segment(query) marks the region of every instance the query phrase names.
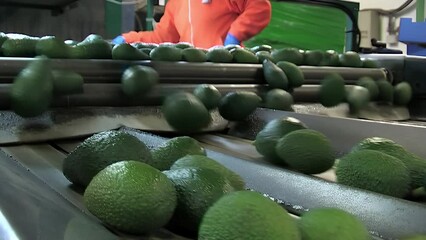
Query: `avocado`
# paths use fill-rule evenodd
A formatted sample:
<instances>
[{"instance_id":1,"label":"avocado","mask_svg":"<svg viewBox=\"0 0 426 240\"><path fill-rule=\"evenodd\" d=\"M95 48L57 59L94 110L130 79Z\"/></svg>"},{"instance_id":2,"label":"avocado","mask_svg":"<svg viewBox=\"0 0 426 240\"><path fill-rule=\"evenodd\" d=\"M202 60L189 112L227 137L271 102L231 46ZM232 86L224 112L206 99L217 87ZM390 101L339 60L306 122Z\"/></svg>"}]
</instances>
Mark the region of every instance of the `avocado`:
<instances>
[{"instance_id":1,"label":"avocado","mask_svg":"<svg viewBox=\"0 0 426 240\"><path fill-rule=\"evenodd\" d=\"M321 82L321 84L319 92L319 99L321 104L326 107L331 107L336 106L345 100L346 93L344 80L339 74L335 73L330 73L332 74L327 74Z\"/></svg>"},{"instance_id":2,"label":"avocado","mask_svg":"<svg viewBox=\"0 0 426 240\"><path fill-rule=\"evenodd\" d=\"M134 65L127 68L123 73L121 78L121 82L122 90L127 96L134 97L141 96L149 92L159 81L159 75L156 70L151 67L147 66L138 65ZM134 49L137 51L139 50Z\"/></svg>"},{"instance_id":3,"label":"avocado","mask_svg":"<svg viewBox=\"0 0 426 240\"><path fill-rule=\"evenodd\" d=\"M264 44L262 45L255 46L250 49L253 53L256 53L262 51L269 52L269 53L272 51L272 47L269 45Z\"/></svg>"},{"instance_id":4,"label":"avocado","mask_svg":"<svg viewBox=\"0 0 426 240\"><path fill-rule=\"evenodd\" d=\"M368 230L361 220L347 212L337 208L315 208L303 213L298 223L299 227L301 231L302 239L307 240L329 240L331 235L334 240L371 240L371 236Z\"/></svg>"},{"instance_id":5,"label":"avocado","mask_svg":"<svg viewBox=\"0 0 426 240\"><path fill-rule=\"evenodd\" d=\"M229 45L221 46L222 45L212 47L211 49L210 47L210 51L212 49L219 48L223 48L229 51L234 50L232 49L241 48L239 49L243 48L242 46L235 44L227 44Z\"/></svg>"},{"instance_id":6,"label":"avocado","mask_svg":"<svg viewBox=\"0 0 426 240\"><path fill-rule=\"evenodd\" d=\"M412 89L411 85L407 82L401 82L394 86L394 95L393 100L395 105L400 105L404 106L408 104L411 101L412 97Z\"/></svg>"},{"instance_id":7,"label":"avocado","mask_svg":"<svg viewBox=\"0 0 426 240\"><path fill-rule=\"evenodd\" d=\"M180 42L178 43L177 43L173 46L180 49L187 49L195 47L190 43L186 42Z\"/></svg>"},{"instance_id":8,"label":"avocado","mask_svg":"<svg viewBox=\"0 0 426 240\"><path fill-rule=\"evenodd\" d=\"M379 94L379 90L378 86L376 82L373 78L366 76L359 78L356 84L359 86L364 87L369 90L370 96L370 100L374 101L375 100L378 98Z\"/></svg>"},{"instance_id":9,"label":"avocado","mask_svg":"<svg viewBox=\"0 0 426 240\"><path fill-rule=\"evenodd\" d=\"M305 129L308 127L297 119L291 117L285 118L275 119L267 123L263 128L256 136L254 143L253 143L257 151L262 155L269 161L273 163L284 165L284 163L277 154L275 150L275 147L279 139L280 139L290 132L297 130Z\"/></svg>"},{"instance_id":10,"label":"avocado","mask_svg":"<svg viewBox=\"0 0 426 240\"><path fill-rule=\"evenodd\" d=\"M87 210L100 220L107 226L115 231L115 239L123 238L116 235L125 233L135 235L149 234L166 225L170 220L177 205L177 194L173 183L161 172L145 163L130 160L117 162L107 166L96 175L85 190L83 198ZM93 226L92 231L82 238L73 238L76 239L100 239L107 240L107 238L98 238L100 235L93 235ZM98 222L96 226L102 226Z\"/></svg>"},{"instance_id":11,"label":"avocado","mask_svg":"<svg viewBox=\"0 0 426 240\"><path fill-rule=\"evenodd\" d=\"M350 111L350 112L354 113L358 113L361 109L367 106L370 101L370 93L367 88L359 86L352 86L352 88L348 89L347 92L346 100L349 105Z\"/></svg>"},{"instance_id":12,"label":"avocado","mask_svg":"<svg viewBox=\"0 0 426 240\"><path fill-rule=\"evenodd\" d=\"M0 33L0 48L1 46L4 42L5 41L9 38L8 37L5 33L1 32Z\"/></svg>"},{"instance_id":13,"label":"avocado","mask_svg":"<svg viewBox=\"0 0 426 240\"><path fill-rule=\"evenodd\" d=\"M211 121L211 117L209 112L202 102L198 98L192 94L188 93L176 93L167 97L163 103L162 107L162 111L166 120L171 127L176 130L183 132L195 132L204 128L208 126Z\"/></svg>"},{"instance_id":14,"label":"avocado","mask_svg":"<svg viewBox=\"0 0 426 240\"><path fill-rule=\"evenodd\" d=\"M154 61L167 61L174 62L181 61L182 59L182 50L178 48L172 47L174 46L161 45L151 50L150 54L150 58Z\"/></svg>"},{"instance_id":15,"label":"avocado","mask_svg":"<svg viewBox=\"0 0 426 240\"><path fill-rule=\"evenodd\" d=\"M308 174L316 174L321 173L329 169L334 165L335 159L334 153L330 142L326 136L316 130L308 129L302 129L300 130L292 131L281 138L277 143L275 147L276 154L290 167L295 170Z\"/></svg>"},{"instance_id":16,"label":"avocado","mask_svg":"<svg viewBox=\"0 0 426 240\"><path fill-rule=\"evenodd\" d=\"M111 130L98 133L95 134L86 139L80 144L70 153L66 157L63 162L63 174L71 183L84 187L86 187L97 173L106 167L114 163L129 159L146 163L152 162L152 156L150 151L144 143L134 136L129 133L121 131Z\"/></svg>"},{"instance_id":17,"label":"avocado","mask_svg":"<svg viewBox=\"0 0 426 240\"><path fill-rule=\"evenodd\" d=\"M70 52L70 57L77 59L112 59L112 49L111 45L100 36L95 34L90 34L81 42L76 45L71 47Z\"/></svg>"},{"instance_id":18,"label":"avocado","mask_svg":"<svg viewBox=\"0 0 426 240\"><path fill-rule=\"evenodd\" d=\"M411 180L411 185L413 189L423 186L423 180L426 179L426 160L422 159L419 157L409 152L402 146L389 139L378 137L370 137L362 140L356 145L352 148L351 152L363 150L374 150L379 151L392 156L402 161L405 165L409 171Z\"/></svg>"},{"instance_id":19,"label":"avocado","mask_svg":"<svg viewBox=\"0 0 426 240\"><path fill-rule=\"evenodd\" d=\"M270 52L266 51L259 51L254 55L256 55L259 61L259 63L262 63L267 59L273 62L274 62L274 59L272 57Z\"/></svg>"},{"instance_id":20,"label":"avocado","mask_svg":"<svg viewBox=\"0 0 426 240\"><path fill-rule=\"evenodd\" d=\"M2 52L3 56L10 57L35 57L36 55L36 45L39 39L30 37L26 37L24 38L18 38L14 39L10 38L5 40L1 46L1 50L0 51Z\"/></svg>"},{"instance_id":21,"label":"avocado","mask_svg":"<svg viewBox=\"0 0 426 240\"><path fill-rule=\"evenodd\" d=\"M205 168L210 169L216 171L220 173L227 178L232 186L236 190L245 190L245 183L241 176L234 172L230 170L218 162L213 159L203 155L191 155L189 154L177 160L170 168L170 170L180 169L187 168Z\"/></svg>"},{"instance_id":22,"label":"avocado","mask_svg":"<svg viewBox=\"0 0 426 240\"><path fill-rule=\"evenodd\" d=\"M65 40L64 43L68 46L74 46L78 44L79 42L79 41L68 39L69 40Z\"/></svg>"},{"instance_id":23,"label":"avocado","mask_svg":"<svg viewBox=\"0 0 426 240\"><path fill-rule=\"evenodd\" d=\"M33 59L18 75L14 80L10 91L11 107L14 112L22 117L28 118L37 116L48 110L51 103L53 91L52 74L50 61L46 56L41 56Z\"/></svg>"},{"instance_id":24,"label":"avocado","mask_svg":"<svg viewBox=\"0 0 426 240\"><path fill-rule=\"evenodd\" d=\"M310 66L320 66L324 58L324 52L320 50L306 50L304 56L304 64Z\"/></svg>"},{"instance_id":25,"label":"avocado","mask_svg":"<svg viewBox=\"0 0 426 240\"><path fill-rule=\"evenodd\" d=\"M240 48L236 48L230 51L230 52L233 56L233 61L237 63L251 63L253 64L258 63L259 60L255 54L247 50Z\"/></svg>"},{"instance_id":26,"label":"avocado","mask_svg":"<svg viewBox=\"0 0 426 240\"><path fill-rule=\"evenodd\" d=\"M362 67L365 68L377 68L379 67L377 61L370 59L366 59L362 61Z\"/></svg>"},{"instance_id":27,"label":"avocado","mask_svg":"<svg viewBox=\"0 0 426 240\"><path fill-rule=\"evenodd\" d=\"M199 229L198 240L223 240L227 239L254 240L301 240L300 233L296 222L288 213L284 208L268 198L257 192L251 191L236 191L225 195L218 200L213 206L208 209L204 216Z\"/></svg>"},{"instance_id":28,"label":"avocado","mask_svg":"<svg viewBox=\"0 0 426 240\"><path fill-rule=\"evenodd\" d=\"M172 165L178 160L188 155L206 155L206 152L203 146L195 139L188 136L180 136L169 139L165 142L154 149L152 151L153 160L151 165L158 169L162 171L165 170L169 170Z\"/></svg>"},{"instance_id":29,"label":"avocado","mask_svg":"<svg viewBox=\"0 0 426 240\"><path fill-rule=\"evenodd\" d=\"M351 51L347 51L339 56L340 61L340 65L344 67L349 67L358 68L362 67L363 64L358 53Z\"/></svg>"},{"instance_id":30,"label":"avocado","mask_svg":"<svg viewBox=\"0 0 426 240\"><path fill-rule=\"evenodd\" d=\"M166 171L162 172L174 183L176 189L178 202L172 218L167 227L178 232L184 231L193 236L197 236L198 230L201 222L204 215L211 206L224 195L235 191L227 178L222 174L214 170L206 168L185 168Z\"/></svg>"},{"instance_id":31,"label":"avocado","mask_svg":"<svg viewBox=\"0 0 426 240\"><path fill-rule=\"evenodd\" d=\"M293 48L282 48L284 49L280 49L272 51L271 55L275 62L284 61L290 62L295 64L298 65L303 65L304 55L299 49Z\"/></svg>"},{"instance_id":32,"label":"avocado","mask_svg":"<svg viewBox=\"0 0 426 240\"><path fill-rule=\"evenodd\" d=\"M304 75L303 73L298 66L290 62L281 61L276 64L276 65L283 70L288 79L289 84L290 88L296 88L302 86L304 81Z\"/></svg>"},{"instance_id":33,"label":"avocado","mask_svg":"<svg viewBox=\"0 0 426 240\"><path fill-rule=\"evenodd\" d=\"M225 119L231 121L242 121L247 117L259 107L262 100L256 93L245 91L236 91L234 92L229 92L220 100L218 108L220 115Z\"/></svg>"},{"instance_id":34,"label":"avocado","mask_svg":"<svg viewBox=\"0 0 426 240\"><path fill-rule=\"evenodd\" d=\"M138 49L138 50L144 53L149 57L150 55L150 53L152 49L150 48L142 48Z\"/></svg>"},{"instance_id":35,"label":"avocado","mask_svg":"<svg viewBox=\"0 0 426 240\"><path fill-rule=\"evenodd\" d=\"M210 48L206 55L209 62L218 63L228 63L232 62L233 58L233 56L227 49L218 47L216 48Z\"/></svg>"},{"instance_id":36,"label":"avocado","mask_svg":"<svg viewBox=\"0 0 426 240\"><path fill-rule=\"evenodd\" d=\"M335 66L333 67L339 66L339 55L336 51L332 50L328 50L324 52L323 55L322 61L320 62L320 66Z\"/></svg>"},{"instance_id":37,"label":"avocado","mask_svg":"<svg viewBox=\"0 0 426 240\"><path fill-rule=\"evenodd\" d=\"M294 102L293 97L292 95L284 90L280 89L273 89L268 91L265 97L264 102L264 107L266 108L280 110L288 111L292 111L292 106Z\"/></svg>"},{"instance_id":38,"label":"avocado","mask_svg":"<svg viewBox=\"0 0 426 240\"><path fill-rule=\"evenodd\" d=\"M148 60L151 58L147 54L139 50L131 45L127 43L122 43L124 44L119 44L114 46L112 49L112 59L117 60Z\"/></svg>"},{"instance_id":39,"label":"avocado","mask_svg":"<svg viewBox=\"0 0 426 240\"><path fill-rule=\"evenodd\" d=\"M70 47L63 41L53 36L46 36L38 40L35 49L37 55L42 55L46 56L50 58L68 58L69 56Z\"/></svg>"},{"instance_id":40,"label":"avocado","mask_svg":"<svg viewBox=\"0 0 426 240\"><path fill-rule=\"evenodd\" d=\"M378 100L384 102L388 103L392 103L393 102L394 94L394 88L390 82L389 82L385 79L381 79L376 82L378 86L379 90L379 93Z\"/></svg>"},{"instance_id":41,"label":"avocado","mask_svg":"<svg viewBox=\"0 0 426 240\"><path fill-rule=\"evenodd\" d=\"M219 91L214 85L208 84L199 84L201 85L197 85L193 92L193 93L196 97L200 99L200 100L205 106L208 110L210 110L214 109L218 106L220 101L222 97L222 95Z\"/></svg>"},{"instance_id":42,"label":"avocado","mask_svg":"<svg viewBox=\"0 0 426 240\"><path fill-rule=\"evenodd\" d=\"M264 77L270 88L277 88L285 90L288 88L289 83L288 78L284 71L271 61L266 59L263 63L263 73Z\"/></svg>"},{"instance_id":43,"label":"avocado","mask_svg":"<svg viewBox=\"0 0 426 240\"><path fill-rule=\"evenodd\" d=\"M67 94L82 93L83 91L83 87L84 81L83 77L79 74L75 72L66 70L52 70L53 82L53 89L54 93L59 94L65 95Z\"/></svg>"},{"instance_id":44,"label":"avocado","mask_svg":"<svg viewBox=\"0 0 426 240\"><path fill-rule=\"evenodd\" d=\"M200 49L194 48L187 48L182 51L183 60L189 62L205 62L207 61L207 57L205 53Z\"/></svg>"},{"instance_id":45,"label":"avocado","mask_svg":"<svg viewBox=\"0 0 426 240\"><path fill-rule=\"evenodd\" d=\"M152 50L153 49L159 46L159 44L153 43L144 43L139 42L135 43L132 43L131 45L136 48L139 49L147 48Z\"/></svg>"},{"instance_id":46,"label":"avocado","mask_svg":"<svg viewBox=\"0 0 426 240\"><path fill-rule=\"evenodd\" d=\"M408 169L401 160L379 151L366 149L364 150L354 151L342 157L337 164L336 169L337 182L346 185L383 194L395 197L404 198L409 191L410 187L410 177Z\"/></svg>"}]
</instances>

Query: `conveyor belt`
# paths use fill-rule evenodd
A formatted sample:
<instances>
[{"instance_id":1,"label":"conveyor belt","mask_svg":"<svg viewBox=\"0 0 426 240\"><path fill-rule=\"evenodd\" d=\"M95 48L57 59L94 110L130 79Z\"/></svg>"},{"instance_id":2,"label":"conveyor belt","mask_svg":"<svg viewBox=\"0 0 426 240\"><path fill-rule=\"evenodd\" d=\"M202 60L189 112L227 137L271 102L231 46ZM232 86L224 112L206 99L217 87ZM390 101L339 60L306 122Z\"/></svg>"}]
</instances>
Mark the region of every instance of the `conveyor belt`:
<instances>
[{"instance_id":1,"label":"conveyor belt","mask_svg":"<svg viewBox=\"0 0 426 240\"><path fill-rule=\"evenodd\" d=\"M176 63L164 62L103 60L86 60L52 59L52 66L56 69L65 69L78 72L83 75L85 82L82 93L63 96L55 96L52 102L52 107L101 106L144 106L161 105L163 98L177 91L184 91L191 92L197 84L206 83L214 84L222 94L238 90L245 90L254 92L263 95L268 89L263 76L261 64L240 64L194 63L180 62ZM387 79L392 82L392 75L385 69L344 68L328 67L318 67L300 66L305 78L304 86L294 90L294 98L296 102L317 102L319 84L326 74L333 72L341 74L344 78L347 84L354 84L356 80L363 76L370 76L376 79ZM161 82L149 94L136 98L129 98L122 93L121 86L121 73L132 64L137 64L151 66L159 72ZM0 109L10 109L9 93L14 77L33 59L29 58L0 58Z\"/></svg>"},{"instance_id":2,"label":"conveyor belt","mask_svg":"<svg viewBox=\"0 0 426 240\"><path fill-rule=\"evenodd\" d=\"M228 135L215 134L196 136L208 150L208 155L243 176L249 187L282 201L283 206L294 214L300 214L305 210L318 207L336 207L344 209L360 217L377 238L394 239L414 233L426 233L425 221L426 207L420 204L347 187L334 183L332 171L316 176L307 176L265 163L249 143L261 128L269 121L275 118L290 116L298 118L311 128L320 131L330 138L336 151L340 155L346 152L358 141L366 137L377 136L387 137L394 140L420 156L426 157L426 152L419 139L426 139L426 127L319 116L296 113L258 109L247 121L231 125ZM129 63L125 61L97 60L54 60L53 65L61 68L74 70L79 67L78 71L86 77L85 94L58 98L54 105L59 107L97 106L150 105L159 103L163 97L177 90L191 91L197 83L214 83L222 93L238 89L245 89L261 94L265 89L262 77L259 73L260 65L222 64L156 63L140 62L140 64L151 65L160 72L161 82L147 97L138 99L125 99L120 91L119 80L120 74ZM68 182L61 173L61 163L66 154L74 148L82 139L60 141L50 135L45 135L45 140L30 130L34 128L28 123L35 124L39 130L47 122L50 129L49 121L57 121L68 124L76 118L73 111L81 111L85 108L63 110L68 113L69 120L64 115L56 114L41 117L42 122L35 119L25 122L19 134L13 133L15 146L0 145L1 149L13 157L9 158L0 151L1 165L4 169L15 168L10 163L17 164L19 175L29 175L29 179L24 181L34 182L35 177L40 183L39 187L47 188L45 195L56 194L55 201L68 204L72 209L87 212L82 202L81 191L70 188ZM0 58L0 90L0 107L9 105L7 97L11 81L18 71L27 63L29 59L17 59L6 61ZM329 71L324 68L302 67L305 76L310 76L307 82L314 83L297 89L294 93L295 99L313 99L317 98L319 80ZM336 69L346 75L348 85L363 74L367 73L378 79L388 74L382 69L348 69L340 68ZM127 130L152 147L157 146L166 139L127 128ZM80 137L88 134L92 131L80 132L83 128L69 128L67 134L59 134L64 130L55 126L51 130L63 138ZM85 225L96 225L93 229L99 229L99 223L90 215L79 216L78 222L91 222ZM20 145L20 134L26 134L32 138L30 142L39 140L40 144ZM10 112L0 112L3 121L22 123L23 119L10 118ZM33 236L40 228L23 229L28 222L21 222L24 236ZM167 232L154 233L159 239L179 239ZM39 210L31 202L21 210L26 213L35 209L42 211L46 206ZM0 178L6 182L14 184L15 178L0 174ZM11 196L6 198L9 208L17 207L11 203L19 199ZM111 233L103 228L98 235L106 234L103 239L109 239ZM90 124L102 125L100 121L86 121L86 127L91 128ZM40 239L62 239L52 238L43 232L39 233ZM121 127L115 121L103 130ZM84 114L96 112L97 108L93 108ZM53 224L51 220L47 224Z\"/></svg>"},{"instance_id":3,"label":"conveyor belt","mask_svg":"<svg viewBox=\"0 0 426 240\"><path fill-rule=\"evenodd\" d=\"M426 213L426 207L420 204L343 186L332 182L332 178L327 178L327 174L317 176L328 179L326 180L297 173L271 165L261 161L249 141L222 135L203 135L197 137L207 149L207 155L218 161L241 175L246 181L249 188L267 194L276 199L290 212L297 215L308 209L320 207L338 207L359 216L376 237L375 239L384 239L397 238L414 233L426 233L426 224L423 220ZM61 163L66 153L74 149L83 139L71 141L54 141L49 144L27 145L1 148L4 150L57 193L69 202L82 211L87 211L82 203L81 192L75 189L69 188L69 183L61 173ZM157 146L167 139L130 129L123 129L132 133L143 141L151 148Z\"/></svg>"}]
</instances>

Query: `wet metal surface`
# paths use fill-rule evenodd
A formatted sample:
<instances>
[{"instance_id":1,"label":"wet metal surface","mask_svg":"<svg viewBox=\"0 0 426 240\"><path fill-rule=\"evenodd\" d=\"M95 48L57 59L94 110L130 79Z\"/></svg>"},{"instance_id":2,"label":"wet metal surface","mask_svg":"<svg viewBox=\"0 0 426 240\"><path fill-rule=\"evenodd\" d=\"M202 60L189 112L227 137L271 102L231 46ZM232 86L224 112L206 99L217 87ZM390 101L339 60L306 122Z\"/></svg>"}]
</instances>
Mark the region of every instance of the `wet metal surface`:
<instances>
[{"instance_id":1,"label":"wet metal surface","mask_svg":"<svg viewBox=\"0 0 426 240\"><path fill-rule=\"evenodd\" d=\"M31 172L0 150L0 181L3 185L0 191L0 239L32 239L55 240L62 239L66 240L77 239L81 239L88 236L94 240L107 240L120 239L98 223L97 220L83 213L69 202L64 199Z\"/></svg>"},{"instance_id":2,"label":"wet metal surface","mask_svg":"<svg viewBox=\"0 0 426 240\"><path fill-rule=\"evenodd\" d=\"M259 131L270 121L277 118L295 117L304 123L310 128L319 131L327 136L332 143L334 148L342 152L347 152L357 143L364 138L373 137L381 137L388 138L398 143L403 146L408 150L426 159L426 148L424 148L422 139L426 139L426 126L410 122L410 124L402 122L383 122L346 118L325 116L273 110L265 109L257 109L255 113L253 114L245 121L230 125L231 128L228 134L236 137L253 140Z\"/></svg>"},{"instance_id":3,"label":"wet metal surface","mask_svg":"<svg viewBox=\"0 0 426 240\"><path fill-rule=\"evenodd\" d=\"M143 130L168 131L173 131L164 118L158 107L134 107L122 108L102 107L95 108L90 108L56 109L58 110L47 112L40 117L29 119L24 119L9 111L0 111L0 144L7 144L31 142L43 142L48 140L70 138L84 136L94 133L126 126ZM211 113L212 119L211 124L203 130L207 132L212 131L219 131L225 129L229 122L225 121L216 110Z\"/></svg>"}]
</instances>

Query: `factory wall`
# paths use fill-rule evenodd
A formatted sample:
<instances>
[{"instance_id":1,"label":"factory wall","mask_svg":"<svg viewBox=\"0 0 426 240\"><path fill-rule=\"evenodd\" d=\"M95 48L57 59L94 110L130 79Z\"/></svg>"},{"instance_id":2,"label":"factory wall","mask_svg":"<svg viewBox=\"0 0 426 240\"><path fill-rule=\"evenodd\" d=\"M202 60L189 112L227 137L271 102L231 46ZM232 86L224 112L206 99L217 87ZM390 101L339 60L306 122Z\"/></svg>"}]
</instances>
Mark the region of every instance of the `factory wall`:
<instances>
[{"instance_id":1,"label":"factory wall","mask_svg":"<svg viewBox=\"0 0 426 240\"><path fill-rule=\"evenodd\" d=\"M380 40L387 43L389 48L399 49L406 53L406 45L402 43L398 42L398 38L397 34L389 33L388 22L389 24L389 18L382 16L380 23ZM385 0L350 0L352 1L360 3L360 10L367 9L373 9L378 8L388 10L397 8L407 0L391 0L393 1ZM395 24L394 29L398 29L400 18L412 18L414 22L416 17L415 5L413 3L410 7L404 10L398 14L395 20Z\"/></svg>"},{"instance_id":2,"label":"factory wall","mask_svg":"<svg viewBox=\"0 0 426 240\"><path fill-rule=\"evenodd\" d=\"M105 0L80 0L75 8L67 9L64 13L57 16L53 16L51 10L43 10L26 8L4 7L0 7L0 32L13 33L20 33L35 36L39 36L54 35L66 39L82 40L86 36L92 33L96 33L102 35L105 33L104 21L105 17L104 8Z\"/></svg>"}]
</instances>

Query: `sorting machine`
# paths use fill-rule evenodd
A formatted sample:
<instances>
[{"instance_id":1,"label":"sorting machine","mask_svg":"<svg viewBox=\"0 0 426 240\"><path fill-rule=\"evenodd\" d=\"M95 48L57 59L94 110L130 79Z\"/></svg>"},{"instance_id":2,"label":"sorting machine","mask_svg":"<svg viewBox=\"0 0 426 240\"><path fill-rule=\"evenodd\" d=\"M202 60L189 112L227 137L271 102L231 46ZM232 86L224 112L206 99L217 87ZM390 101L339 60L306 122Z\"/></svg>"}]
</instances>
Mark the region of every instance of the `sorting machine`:
<instances>
[{"instance_id":1,"label":"sorting machine","mask_svg":"<svg viewBox=\"0 0 426 240\"><path fill-rule=\"evenodd\" d=\"M137 237L124 235L107 228L86 210L83 203L81 190L72 187L62 173L62 162L66 155L88 136L94 133L111 129L118 129L132 133L152 148L181 133L173 131L164 119L159 107L164 97L175 91L192 91L197 84L204 83L214 84L222 94L237 90L247 90L262 94L267 88L260 64L187 63L183 62L173 63L144 61L136 62L109 60L52 60L53 68L73 70L81 74L85 80L83 93L65 96L55 96L51 111L33 119L24 119L11 112L8 94L13 78L33 59L25 58L0 58L0 239L167 239L186 239L163 229L149 236ZM251 141L268 121L278 118L289 117L297 118L310 128L320 131L329 138L338 156L347 153L354 144L367 137L379 136L394 140L412 152L426 159L426 152L423 141L426 137L424 98L426 75L426 58L397 55L366 55L362 57L378 60L380 68L368 69L300 66L306 79L304 86L294 90L293 95L296 103L293 112L259 108L245 120L240 122L228 122L213 111L213 123L201 132L191 135L203 144L209 156L242 176L250 189L266 194L285 208L296 218L309 209L321 207L335 207L343 209L359 217L369 229L374 239L396 239L413 234L426 234L426 204L420 199L399 199L337 184L333 170L314 176L305 175L272 165L264 160L256 151ZM353 84L359 77L370 76L376 79L384 78L391 82L408 81L413 86L414 97L409 107L410 118L403 121L380 121L325 114L328 110L318 104L318 92L321 79L329 72L340 73L348 85ZM132 64L150 65L159 72L160 82L148 95L135 98L124 97L120 87L121 72Z\"/></svg>"}]
</instances>

